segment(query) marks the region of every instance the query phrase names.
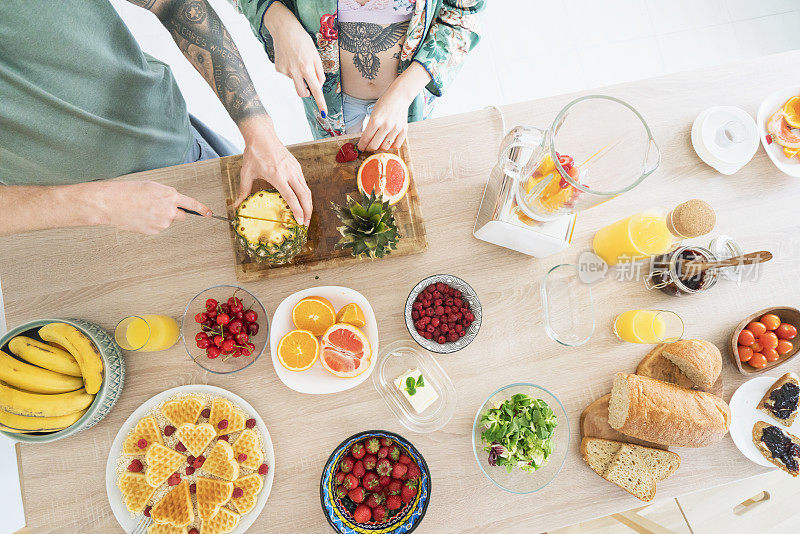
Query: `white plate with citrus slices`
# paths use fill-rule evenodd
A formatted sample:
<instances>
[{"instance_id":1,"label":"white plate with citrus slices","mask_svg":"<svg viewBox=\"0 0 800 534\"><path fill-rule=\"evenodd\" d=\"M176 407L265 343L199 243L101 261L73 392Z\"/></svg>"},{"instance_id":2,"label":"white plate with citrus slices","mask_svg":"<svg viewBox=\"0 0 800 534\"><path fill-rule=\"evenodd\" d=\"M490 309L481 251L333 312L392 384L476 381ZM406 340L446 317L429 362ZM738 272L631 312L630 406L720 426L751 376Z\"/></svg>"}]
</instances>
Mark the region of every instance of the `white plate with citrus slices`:
<instances>
[{"instance_id":1,"label":"white plate with citrus slices","mask_svg":"<svg viewBox=\"0 0 800 534\"><path fill-rule=\"evenodd\" d=\"M365 381L372 372L377 359L378 345L378 329L373 309L365 297L355 290L337 286L323 286L303 290L289 296L278 305L271 322L270 343L273 364L277 375L288 387L301 393L324 394L340 392L354 387Z\"/></svg>"},{"instance_id":2,"label":"white plate with citrus slices","mask_svg":"<svg viewBox=\"0 0 800 534\"><path fill-rule=\"evenodd\" d=\"M800 87L792 86L773 93L764 100L758 109L757 123L761 129L761 142L770 159L779 170L793 177L800 177L800 121ZM784 145L790 145L794 148L785 149Z\"/></svg>"}]
</instances>

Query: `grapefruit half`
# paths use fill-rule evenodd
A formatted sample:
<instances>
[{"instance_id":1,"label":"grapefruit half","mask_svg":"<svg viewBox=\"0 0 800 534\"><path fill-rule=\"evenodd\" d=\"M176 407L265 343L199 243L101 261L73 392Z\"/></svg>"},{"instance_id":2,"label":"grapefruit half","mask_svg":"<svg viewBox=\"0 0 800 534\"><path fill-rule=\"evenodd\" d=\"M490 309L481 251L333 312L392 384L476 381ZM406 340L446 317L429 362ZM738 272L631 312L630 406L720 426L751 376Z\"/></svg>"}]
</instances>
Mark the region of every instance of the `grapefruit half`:
<instances>
[{"instance_id":1,"label":"grapefruit half","mask_svg":"<svg viewBox=\"0 0 800 534\"><path fill-rule=\"evenodd\" d=\"M324 368L336 376L346 378L355 377L366 371L370 365L372 350L366 335L358 328L349 324L339 323L330 327L322 337L320 355L320 360Z\"/></svg>"},{"instance_id":2,"label":"grapefruit half","mask_svg":"<svg viewBox=\"0 0 800 534\"><path fill-rule=\"evenodd\" d=\"M392 205L398 203L406 194L410 181L409 171L403 160L397 155L390 153L378 153L366 158L359 168L357 176L359 191L369 195L374 191L377 196L381 196Z\"/></svg>"}]
</instances>

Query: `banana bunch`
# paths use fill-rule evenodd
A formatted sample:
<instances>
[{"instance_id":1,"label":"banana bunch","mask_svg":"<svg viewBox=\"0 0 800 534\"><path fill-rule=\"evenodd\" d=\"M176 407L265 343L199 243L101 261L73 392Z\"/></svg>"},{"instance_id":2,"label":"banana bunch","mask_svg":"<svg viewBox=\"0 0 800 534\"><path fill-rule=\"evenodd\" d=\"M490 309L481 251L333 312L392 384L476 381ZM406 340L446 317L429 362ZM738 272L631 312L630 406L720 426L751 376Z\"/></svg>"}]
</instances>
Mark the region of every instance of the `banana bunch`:
<instances>
[{"instance_id":1,"label":"banana bunch","mask_svg":"<svg viewBox=\"0 0 800 534\"><path fill-rule=\"evenodd\" d=\"M8 344L8 349L16 358L0 350L0 430L14 433L53 432L69 427L80 419L92 403L103 381L104 366L99 350L86 335L71 325L64 323L50 323L39 329L39 336L46 343L24 336L15 336Z\"/></svg>"}]
</instances>

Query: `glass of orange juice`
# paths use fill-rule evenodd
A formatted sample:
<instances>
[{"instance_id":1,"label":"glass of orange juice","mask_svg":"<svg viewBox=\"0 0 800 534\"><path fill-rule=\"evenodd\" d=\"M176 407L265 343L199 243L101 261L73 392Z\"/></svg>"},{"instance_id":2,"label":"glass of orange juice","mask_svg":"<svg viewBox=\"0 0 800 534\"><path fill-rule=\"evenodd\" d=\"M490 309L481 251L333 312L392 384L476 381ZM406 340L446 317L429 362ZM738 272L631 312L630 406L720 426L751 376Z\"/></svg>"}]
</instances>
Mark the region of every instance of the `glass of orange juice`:
<instances>
[{"instance_id":1,"label":"glass of orange juice","mask_svg":"<svg viewBox=\"0 0 800 534\"><path fill-rule=\"evenodd\" d=\"M128 351L151 352L165 350L173 346L180 338L180 329L176 320L171 317L160 315L147 314L130 316L125 318L119 322L115 330L115 340L121 348Z\"/></svg>"},{"instance_id":2,"label":"glass of orange juice","mask_svg":"<svg viewBox=\"0 0 800 534\"><path fill-rule=\"evenodd\" d=\"M675 312L663 310L629 310L618 315L615 319L613 326L614 333L620 340L634 343L649 344L671 343L679 340L683 336L684 326L682 319Z\"/></svg>"}]
</instances>

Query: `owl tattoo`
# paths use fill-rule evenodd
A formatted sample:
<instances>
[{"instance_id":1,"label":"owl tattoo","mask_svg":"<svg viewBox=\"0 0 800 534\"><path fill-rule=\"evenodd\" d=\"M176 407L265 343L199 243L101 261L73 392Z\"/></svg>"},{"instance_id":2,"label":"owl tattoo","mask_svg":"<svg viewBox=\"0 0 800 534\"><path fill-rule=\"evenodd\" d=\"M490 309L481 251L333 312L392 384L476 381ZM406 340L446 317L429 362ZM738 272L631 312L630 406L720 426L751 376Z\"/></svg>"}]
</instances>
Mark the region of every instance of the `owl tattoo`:
<instances>
[{"instance_id":1,"label":"owl tattoo","mask_svg":"<svg viewBox=\"0 0 800 534\"><path fill-rule=\"evenodd\" d=\"M395 46L406 33L407 25L401 22L393 23L385 27L378 24L359 22L339 22L339 44L345 50L354 54L353 63L364 78L371 80L375 79L380 68L380 60L377 54Z\"/></svg>"}]
</instances>

